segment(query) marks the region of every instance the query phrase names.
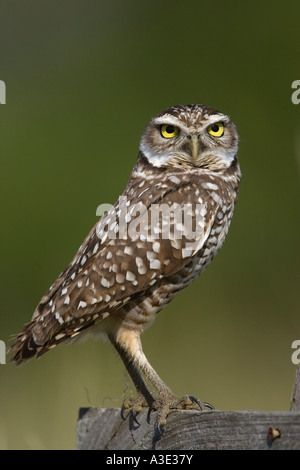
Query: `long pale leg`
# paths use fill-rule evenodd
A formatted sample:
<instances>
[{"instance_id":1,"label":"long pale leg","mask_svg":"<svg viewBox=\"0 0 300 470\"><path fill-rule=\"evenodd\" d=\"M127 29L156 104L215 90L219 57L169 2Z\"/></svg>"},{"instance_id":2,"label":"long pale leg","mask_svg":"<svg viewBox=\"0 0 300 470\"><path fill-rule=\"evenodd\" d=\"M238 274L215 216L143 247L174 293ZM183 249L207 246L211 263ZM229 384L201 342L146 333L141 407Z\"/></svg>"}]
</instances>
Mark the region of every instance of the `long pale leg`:
<instances>
[{"instance_id":1,"label":"long pale leg","mask_svg":"<svg viewBox=\"0 0 300 470\"><path fill-rule=\"evenodd\" d=\"M158 426L165 425L167 417L171 409L202 409L201 402L193 397L188 396L178 399L165 384L150 364L147 359L142 349L140 338L138 333L134 331L120 329L118 332L117 337L110 340L120 355L136 387L138 394L138 398L136 403L139 407L139 399L143 396L150 407L150 410L158 410L157 420ZM147 388L145 383L141 375L140 371L143 373L159 394L159 398L154 400Z\"/></svg>"},{"instance_id":2,"label":"long pale leg","mask_svg":"<svg viewBox=\"0 0 300 470\"><path fill-rule=\"evenodd\" d=\"M136 400L132 401L128 400L125 401L123 406L126 408L133 407L136 412L140 412L143 406L147 406L151 407L153 405L154 399L148 389L143 379L141 374L132 357L128 353L127 349L113 339L113 338L109 338L112 344L120 356L134 384L137 391L138 396Z\"/></svg>"}]
</instances>

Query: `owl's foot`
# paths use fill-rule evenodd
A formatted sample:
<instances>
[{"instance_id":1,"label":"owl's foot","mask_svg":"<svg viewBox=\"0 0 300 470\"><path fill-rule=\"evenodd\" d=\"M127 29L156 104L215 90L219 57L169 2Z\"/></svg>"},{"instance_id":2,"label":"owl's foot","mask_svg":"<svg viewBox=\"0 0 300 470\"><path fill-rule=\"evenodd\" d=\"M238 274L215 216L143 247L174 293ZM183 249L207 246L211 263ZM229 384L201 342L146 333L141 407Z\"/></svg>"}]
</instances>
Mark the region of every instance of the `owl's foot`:
<instances>
[{"instance_id":1,"label":"owl's foot","mask_svg":"<svg viewBox=\"0 0 300 470\"><path fill-rule=\"evenodd\" d=\"M163 433L164 427L166 424L167 418L171 410L197 410L202 411L205 407L211 409L215 409L212 405L206 402L202 402L193 396L185 395L183 398L179 399L175 396L171 396L165 399L158 399L154 401L148 412L148 422L150 422L150 415L153 410L158 412L155 425L156 429L156 433L161 436Z\"/></svg>"},{"instance_id":2,"label":"owl's foot","mask_svg":"<svg viewBox=\"0 0 300 470\"><path fill-rule=\"evenodd\" d=\"M146 400L142 394L138 394L138 395L135 399L130 398L126 398L123 402L123 404L121 410L121 415L123 419L125 419L124 412L126 410L130 410L132 419L137 425L140 425L138 421L137 420L137 415L141 412L143 408L148 408L149 404ZM149 405L152 406L152 404Z\"/></svg>"}]
</instances>

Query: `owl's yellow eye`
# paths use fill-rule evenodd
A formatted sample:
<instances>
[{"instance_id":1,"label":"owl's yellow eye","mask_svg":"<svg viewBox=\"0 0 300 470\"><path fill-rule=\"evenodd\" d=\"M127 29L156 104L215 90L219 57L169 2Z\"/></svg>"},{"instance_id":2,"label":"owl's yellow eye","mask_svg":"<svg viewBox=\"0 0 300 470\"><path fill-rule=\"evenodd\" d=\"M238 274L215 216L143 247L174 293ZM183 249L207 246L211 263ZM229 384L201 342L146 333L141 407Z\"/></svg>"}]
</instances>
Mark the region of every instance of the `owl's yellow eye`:
<instances>
[{"instance_id":1,"label":"owl's yellow eye","mask_svg":"<svg viewBox=\"0 0 300 470\"><path fill-rule=\"evenodd\" d=\"M179 132L179 128L175 126L171 125L162 125L160 129L161 134L163 137L168 139L176 136Z\"/></svg>"},{"instance_id":2,"label":"owl's yellow eye","mask_svg":"<svg viewBox=\"0 0 300 470\"><path fill-rule=\"evenodd\" d=\"M220 122L218 122L208 127L208 133L213 136L216 137L221 137L224 133L224 127L222 123Z\"/></svg>"}]
</instances>

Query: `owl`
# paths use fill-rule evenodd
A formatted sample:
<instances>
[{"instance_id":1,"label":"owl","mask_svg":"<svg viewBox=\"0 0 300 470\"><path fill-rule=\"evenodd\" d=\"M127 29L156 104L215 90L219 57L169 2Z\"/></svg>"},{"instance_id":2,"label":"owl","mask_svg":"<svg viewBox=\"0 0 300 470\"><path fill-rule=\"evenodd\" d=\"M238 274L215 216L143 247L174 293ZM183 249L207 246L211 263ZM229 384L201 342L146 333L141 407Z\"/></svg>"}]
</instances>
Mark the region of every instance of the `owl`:
<instances>
[{"instance_id":1,"label":"owl","mask_svg":"<svg viewBox=\"0 0 300 470\"><path fill-rule=\"evenodd\" d=\"M145 329L152 324L157 314L181 291L193 282L205 270L222 246L228 231L237 197L241 174L237 157L238 139L236 128L227 115L210 107L202 105L178 105L167 109L153 118L146 128L142 136L137 160L125 189L119 199L102 217L91 230L68 267L64 270L42 298L33 315L32 319L17 336L11 348L17 365L35 356L39 357L59 344L69 342L89 334L100 335L109 340L120 356L135 386L137 393L136 399L125 399L123 408L130 408L135 416L144 406L157 411L156 424L162 430L170 410L193 408L202 409L202 403L197 399L188 395L178 399L165 384L148 361L143 351L140 336ZM153 386L149 389L147 381Z\"/></svg>"}]
</instances>

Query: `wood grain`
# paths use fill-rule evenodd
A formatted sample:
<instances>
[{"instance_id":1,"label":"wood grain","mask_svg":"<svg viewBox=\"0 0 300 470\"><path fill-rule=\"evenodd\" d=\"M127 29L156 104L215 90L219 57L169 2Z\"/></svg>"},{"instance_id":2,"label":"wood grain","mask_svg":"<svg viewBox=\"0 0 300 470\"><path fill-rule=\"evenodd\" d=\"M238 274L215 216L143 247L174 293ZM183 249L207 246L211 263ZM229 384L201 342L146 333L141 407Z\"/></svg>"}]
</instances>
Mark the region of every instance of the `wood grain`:
<instances>
[{"instance_id":1,"label":"wood grain","mask_svg":"<svg viewBox=\"0 0 300 470\"><path fill-rule=\"evenodd\" d=\"M82 450L95 449L104 450L189 450L212 449L216 450L227 449L296 449L300 450L300 412L290 411L267 412L261 411L197 411L193 410L185 411L175 411L170 414L162 437L158 440L154 433L155 412L151 417L151 424L147 423L147 409L143 410L138 416L139 427L130 417L130 413L122 420L120 408L90 408L81 410L81 415L77 427L77 449ZM272 431L278 429L281 435L272 441Z\"/></svg>"}]
</instances>

